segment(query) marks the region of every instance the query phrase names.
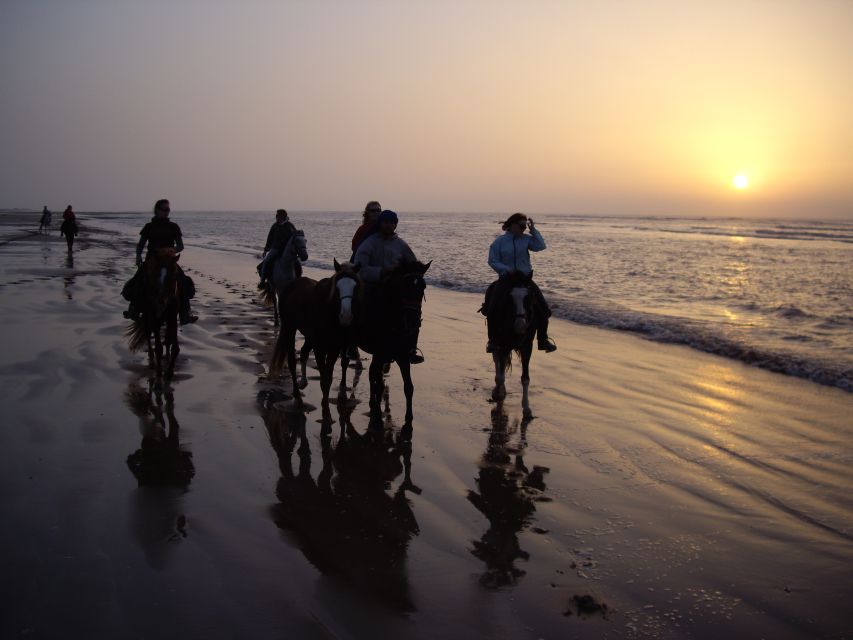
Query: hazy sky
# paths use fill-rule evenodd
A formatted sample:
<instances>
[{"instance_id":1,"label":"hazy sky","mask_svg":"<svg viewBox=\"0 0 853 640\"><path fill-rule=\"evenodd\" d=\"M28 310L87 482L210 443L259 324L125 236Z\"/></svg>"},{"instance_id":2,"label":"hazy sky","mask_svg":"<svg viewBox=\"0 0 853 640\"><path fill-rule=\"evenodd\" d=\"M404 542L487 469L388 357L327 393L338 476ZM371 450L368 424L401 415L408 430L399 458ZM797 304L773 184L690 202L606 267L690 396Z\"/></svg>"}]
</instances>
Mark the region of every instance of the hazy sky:
<instances>
[{"instance_id":1,"label":"hazy sky","mask_svg":"<svg viewBox=\"0 0 853 640\"><path fill-rule=\"evenodd\" d=\"M176 209L306 209L359 210L369 198L399 210L558 212L600 214L853 216L853 0L785 0L463 1L321 2L181 0L0 0L0 207L62 208L70 202L79 210L142 210L164 195ZM751 186L739 192L731 184L735 174L748 175Z\"/></svg>"}]
</instances>

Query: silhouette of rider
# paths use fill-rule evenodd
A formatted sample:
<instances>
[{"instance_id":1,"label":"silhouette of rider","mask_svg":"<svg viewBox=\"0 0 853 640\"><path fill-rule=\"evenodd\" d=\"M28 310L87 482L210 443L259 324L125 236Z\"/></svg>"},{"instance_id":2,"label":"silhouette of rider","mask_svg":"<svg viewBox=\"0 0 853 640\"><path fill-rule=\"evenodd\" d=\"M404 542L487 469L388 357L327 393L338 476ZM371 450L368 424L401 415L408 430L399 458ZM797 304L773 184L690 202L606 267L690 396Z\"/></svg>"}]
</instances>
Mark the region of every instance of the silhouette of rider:
<instances>
[{"instance_id":1,"label":"silhouette of rider","mask_svg":"<svg viewBox=\"0 0 853 640\"><path fill-rule=\"evenodd\" d=\"M490 320L488 324L489 338L486 351L492 354L494 347L496 322L491 321L494 313L501 305L512 287L510 277L517 273L528 277L532 275L529 251L541 251L547 248L541 234L535 227L533 220L522 213L513 213L501 226L505 232L494 240L489 249L488 263L497 273L500 278L488 287L482 310ZM530 278L527 283L528 289L533 296L540 310L537 327L538 348L549 353L555 351L557 347L547 334L551 311L538 286ZM531 234L524 234L528 227Z\"/></svg>"},{"instance_id":2,"label":"silhouette of rider","mask_svg":"<svg viewBox=\"0 0 853 640\"><path fill-rule=\"evenodd\" d=\"M144 280L142 266L142 253L147 243L148 251L145 260L149 260L159 249L174 248L177 253L184 249L181 230L177 224L169 220L170 204L168 199L159 199L153 209L154 217L142 228L136 250L137 272L125 286L122 294L130 303L128 310L123 314L127 318L135 320L140 316L143 305L142 301ZM195 288L191 279L176 264L180 293L179 317L181 325L196 322L198 317L190 313L189 299L194 296Z\"/></svg>"},{"instance_id":3,"label":"silhouette of rider","mask_svg":"<svg viewBox=\"0 0 853 640\"><path fill-rule=\"evenodd\" d=\"M276 220L270 228L263 251L263 259L258 268L260 276L260 281L257 289L263 289L266 285L275 260L280 256L295 232L295 226L289 221L287 211L279 208L276 213ZM301 264L297 261L295 267L297 277L301 276Z\"/></svg>"}]
</instances>

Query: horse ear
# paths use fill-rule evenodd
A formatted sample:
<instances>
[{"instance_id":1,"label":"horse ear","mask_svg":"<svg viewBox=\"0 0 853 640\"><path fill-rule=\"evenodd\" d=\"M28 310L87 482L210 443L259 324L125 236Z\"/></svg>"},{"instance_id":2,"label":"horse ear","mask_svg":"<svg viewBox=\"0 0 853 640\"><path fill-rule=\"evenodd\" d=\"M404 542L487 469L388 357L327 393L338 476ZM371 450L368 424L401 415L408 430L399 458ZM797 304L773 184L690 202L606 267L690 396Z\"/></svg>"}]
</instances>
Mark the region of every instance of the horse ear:
<instances>
[{"instance_id":1,"label":"horse ear","mask_svg":"<svg viewBox=\"0 0 853 640\"><path fill-rule=\"evenodd\" d=\"M422 266L424 267L423 268L421 272L422 274L426 272L430 267L432 262L432 260Z\"/></svg>"},{"instance_id":2,"label":"horse ear","mask_svg":"<svg viewBox=\"0 0 853 640\"><path fill-rule=\"evenodd\" d=\"M336 272L340 271L340 265L338 262L336 258L334 258L333 261L334 269Z\"/></svg>"}]
</instances>

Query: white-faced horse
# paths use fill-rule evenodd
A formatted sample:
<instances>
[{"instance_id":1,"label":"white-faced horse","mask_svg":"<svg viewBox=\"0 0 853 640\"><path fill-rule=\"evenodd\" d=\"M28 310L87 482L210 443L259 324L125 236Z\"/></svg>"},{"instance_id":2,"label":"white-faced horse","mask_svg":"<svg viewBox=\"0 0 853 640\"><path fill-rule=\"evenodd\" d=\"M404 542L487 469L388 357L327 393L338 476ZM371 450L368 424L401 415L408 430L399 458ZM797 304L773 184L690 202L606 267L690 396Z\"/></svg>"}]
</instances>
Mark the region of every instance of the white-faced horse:
<instances>
[{"instance_id":1,"label":"white-faced horse","mask_svg":"<svg viewBox=\"0 0 853 640\"><path fill-rule=\"evenodd\" d=\"M304 262L308 260L307 243L303 230L296 230L284 248L280 256L275 259L268 282L264 291L264 301L268 306L272 306L274 311L274 324L278 327L280 314L278 301L283 290L301 275L298 262Z\"/></svg>"},{"instance_id":2,"label":"white-faced horse","mask_svg":"<svg viewBox=\"0 0 853 640\"><path fill-rule=\"evenodd\" d=\"M348 263L340 264L334 260L335 275L318 281L305 277L298 278L286 290L279 302L281 310L281 325L273 356L272 371L279 370L286 359L291 375L294 397L301 402L299 391L307 386L304 355L308 348L313 349L320 374L324 410L327 407L334 366L343 347L356 341L353 334L360 309L361 281L358 275L359 266ZM301 368L301 380L297 381L295 361L295 336L297 329L305 338Z\"/></svg>"},{"instance_id":3,"label":"white-faced horse","mask_svg":"<svg viewBox=\"0 0 853 640\"><path fill-rule=\"evenodd\" d=\"M488 318L491 328L490 333L493 337L493 359L495 366L495 386L492 392L492 400L501 401L506 397L505 375L511 364L511 357L513 350L520 356L522 367L522 404L524 417L532 417L528 394L530 379L529 374L529 364L532 353L534 336L537 324L537 314L543 313L534 302L529 287L530 277L519 273L512 276L510 281L506 283L507 295L496 290L493 294L503 298L494 300L494 308Z\"/></svg>"}]
</instances>

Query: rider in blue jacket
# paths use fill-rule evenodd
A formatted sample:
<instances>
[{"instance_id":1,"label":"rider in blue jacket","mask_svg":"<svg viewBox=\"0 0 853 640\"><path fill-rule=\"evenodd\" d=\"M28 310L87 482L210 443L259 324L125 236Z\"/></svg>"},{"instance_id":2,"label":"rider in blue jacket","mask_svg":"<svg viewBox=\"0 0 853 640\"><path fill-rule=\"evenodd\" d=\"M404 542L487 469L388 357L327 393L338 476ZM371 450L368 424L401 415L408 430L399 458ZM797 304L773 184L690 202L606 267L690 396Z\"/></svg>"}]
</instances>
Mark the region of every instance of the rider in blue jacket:
<instances>
[{"instance_id":1,"label":"rider in blue jacket","mask_svg":"<svg viewBox=\"0 0 853 640\"><path fill-rule=\"evenodd\" d=\"M487 291L483 309L488 318L509 292L510 286L510 276L518 272L529 277L532 273L529 251L542 251L547 247L541 234L535 227L532 219L521 213L514 213L503 223L502 229L506 232L494 240L489 249L488 264L497 272L499 279L490 285ZM549 319L551 311L539 288L531 278L528 287L541 311L537 327L538 348L549 353L556 350L556 346L547 334ZM494 347L492 329L493 323L489 322L489 340L486 351L492 354ZM529 227L530 234L524 234Z\"/></svg>"}]
</instances>

